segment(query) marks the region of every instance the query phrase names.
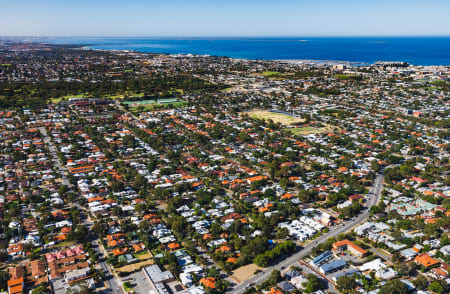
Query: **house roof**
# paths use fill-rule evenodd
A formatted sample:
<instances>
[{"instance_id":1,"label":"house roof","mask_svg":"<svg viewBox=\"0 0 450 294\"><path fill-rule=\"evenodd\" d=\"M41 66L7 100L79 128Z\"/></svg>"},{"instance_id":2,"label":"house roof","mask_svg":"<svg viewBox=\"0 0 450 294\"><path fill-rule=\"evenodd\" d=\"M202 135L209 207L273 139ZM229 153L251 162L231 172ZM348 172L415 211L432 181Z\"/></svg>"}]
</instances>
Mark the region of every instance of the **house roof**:
<instances>
[{"instance_id":1,"label":"house roof","mask_svg":"<svg viewBox=\"0 0 450 294\"><path fill-rule=\"evenodd\" d=\"M346 240L339 241L332 244L334 250L335 250L341 247L345 246L350 247L355 250L362 254L367 254L367 251L358 246L349 240L348 239L344 239Z\"/></svg>"},{"instance_id":2,"label":"house roof","mask_svg":"<svg viewBox=\"0 0 450 294\"><path fill-rule=\"evenodd\" d=\"M44 261L40 260L33 260L35 261L31 261L31 264L32 276L35 277L41 276L45 274L45 265Z\"/></svg>"},{"instance_id":3,"label":"house roof","mask_svg":"<svg viewBox=\"0 0 450 294\"><path fill-rule=\"evenodd\" d=\"M207 277L209 278L201 278L200 280L200 284L203 284L205 287L214 289L215 288L215 284L216 282L215 278L211 277Z\"/></svg>"},{"instance_id":4,"label":"house roof","mask_svg":"<svg viewBox=\"0 0 450 294\"><path fill-rule=\"evenodd\" d=\"M415 262L420 264L424 266L425 267L430 267L436 265L440 263L441 262L431 257L426 253L419 255L414 259Z\"/></svg>"},{"instance_id":5,"label":"house roof","mask_svg":"<svg viewBox=\"0 0 450 294\"><path fill-rule=\"evenodd\" d=\"M22 277L20 278L7 280L9 281L7 283L8 287L12 287L18 285L22 285L24 282L24 278Z\"/></svg>"}]
</instances>

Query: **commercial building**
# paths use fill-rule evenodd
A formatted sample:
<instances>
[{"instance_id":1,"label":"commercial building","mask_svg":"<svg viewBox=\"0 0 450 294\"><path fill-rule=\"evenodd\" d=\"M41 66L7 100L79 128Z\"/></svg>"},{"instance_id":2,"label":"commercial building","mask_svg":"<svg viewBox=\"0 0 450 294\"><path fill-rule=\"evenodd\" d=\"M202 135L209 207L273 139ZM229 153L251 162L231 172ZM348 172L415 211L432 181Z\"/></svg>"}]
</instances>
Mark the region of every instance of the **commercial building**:
<instances>
[{"instance_id":1,"label":"commercial building","mask_svg":"<svg viewBox=\"0 0 450 294\"><path fill-rule=\"evenodd\" d=\"M358 246L349 240L347 239L337 242L333 243L332 246L333 251L337 253L341 253L346 251L350 251L353 255L360 257L364 257L367 253L367 251Z\"/></svg>"},{"instance_id":2,"label":"commercial building","mask_svg":"<svg viewBox=\"0 0 450 294\"><path fill-rule=\"evenodd\" d=\"M337 260L330 263L324 264L319 267L319 271L323 274L328 274L343 268L345 267L347 263L343 260Z\"/></svg>"},{"instance_id":3,"label":"commercial building","mask_svg":"<svg viewBox=\"0 0 450 294\"><path fill-rule=\"evenodd\" d=\"M166 271L162 272L158 265L152 265L147 267L146 267L142 270L147 278L147 280L150 284L151 289L156 293L159 294L168 294L169 292L166 288L164 284L172 281L176 279L170 271Z\"/></svg>"},{"instance_id":4,"label":"commercial building","mask_svg":"<svg viewBox=\"0 0 450 294\"><path fill-rule=\"evenodd\" d=\"M313 259L310 263L311 265L315 266L319 266L327 261L331 258L332 258L332 253L330 251L326 251L321 254Z\"/></svg>"}]
</instances>

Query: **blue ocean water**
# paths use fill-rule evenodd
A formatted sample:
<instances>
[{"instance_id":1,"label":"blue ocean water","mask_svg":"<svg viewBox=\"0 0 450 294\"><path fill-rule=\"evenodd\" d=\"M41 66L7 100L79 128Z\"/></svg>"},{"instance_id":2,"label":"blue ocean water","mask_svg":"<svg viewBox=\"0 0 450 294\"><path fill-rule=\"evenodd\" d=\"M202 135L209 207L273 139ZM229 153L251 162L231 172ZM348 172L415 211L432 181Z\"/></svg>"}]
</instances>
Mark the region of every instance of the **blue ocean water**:
<instances>
[{"instance_id":1,"label":"blue ocean water","mask_svg":"<svg viewBox=\"0 0 450 294\"><path fill-rule=\"evenodd\" d=\"M112 50L133 50L141 52L168 53L172 54L176 53L225 56L237 58L275 60L280 59L292 59L325 60L373 63L377 61L404 61L416 65L450 65L450 37L308 37L286 38L195 38L120 38L116 37L88 38L71 38L65 37L44 40L54 44L66 44L89 45L89 48Z\"/></svg>"}]
</instances>

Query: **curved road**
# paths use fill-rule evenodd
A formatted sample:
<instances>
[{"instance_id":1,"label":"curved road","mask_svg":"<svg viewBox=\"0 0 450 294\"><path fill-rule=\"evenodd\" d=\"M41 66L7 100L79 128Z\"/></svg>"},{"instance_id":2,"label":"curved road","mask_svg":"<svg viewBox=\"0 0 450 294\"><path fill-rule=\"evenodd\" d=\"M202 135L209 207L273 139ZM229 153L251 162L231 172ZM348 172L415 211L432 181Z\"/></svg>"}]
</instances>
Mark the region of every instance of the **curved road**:
<instances>
[{"instance_id":1,"label":"curved road","mask_svg":"<svg viewBox=\"0 0 450 294\"><path fill-rule=\"evenodd\" d=\"M226 293L231 293L235 294L244 292L249 285L255 285L267 279L273 270L280 270L287 268L296 263L300 259L308 255L313 248L324 242L329 238L338 236L341 233L347 232L366 220L369 215L369 211L370 207L377 204L381 197L381 193L383 186L384 177L382 174L378 174L375 179L367 197L367 208L361 214L347 222L346 222L335 227L329 232L319 237L310 243L304 246L300 251L272 266L264 269L264 271L241 283L229 289Z\"/></svg>"}]
</instances>

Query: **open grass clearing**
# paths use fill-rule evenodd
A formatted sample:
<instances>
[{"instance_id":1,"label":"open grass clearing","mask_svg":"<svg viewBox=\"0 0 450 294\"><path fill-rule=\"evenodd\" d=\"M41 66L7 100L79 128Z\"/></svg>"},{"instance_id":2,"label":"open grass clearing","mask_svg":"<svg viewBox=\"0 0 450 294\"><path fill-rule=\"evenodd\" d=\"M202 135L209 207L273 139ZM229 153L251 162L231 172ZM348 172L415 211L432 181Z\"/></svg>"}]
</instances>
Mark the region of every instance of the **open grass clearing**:
<instances>
[{"instance_id":1,"label":"open grass clearing","mask_svg":"<svg viewBox=\"0 0 450 294\"><path fill-rule=\"evenodd\" d=\"M286 114L272 112L267 110L251 110L253 111L245 112L245 113L249 115L252 118L267 120L271 120L276 123L280 123L284 125L290 125L304 122L305 120L301 118L297 118Z\"/></svg>"},{"instance_id":2,"label":"open grass clearing","mask_svg":"<svg viewBox=\"0 0 450 294\"><path fill-rule=\"evenodd\" d=\"M181 100L177 98L166 98L164 99L152 99L146 100L130 101L126 101L122 102L122 104L127 105L131 111L136 112L147 111L151 111L151 110L163 108L169 105L174 108L183 107L186 103L186 101Z\"/></svg>"},{"instance_id":3,"label":"open grass clearing","mask_svg":"<svg viewBox=\"0 0 450 294\"><path fill-rule=\"evenodd\" d=\"M137 253L135 255L136 257L141 260L147 260L153 257L154 256L150 253L146 251L141 251L143 252Z\"/></svg>"},{"instance_id":4,"label":"open grass clearing","mask_svg":"<svg viewBox=\"0 0 450 294\"><path fill-rule=\"evenodd\" d=\"M297 135L298 135L319 134L327 132L332 132L336 130L339 130L339 128L334 126L328 125L323 126L325 127L302 127L289 129L292 134Z\"/></svg>"},{"instance_id":5,"label":"open grass clearing","mask_svg":"<svg viewBox=\"0 0 450 294\"><path fill-rule=\"evenodd\" d=\"M279 75L280 73L281 72L273 71L264 71L262 72L261 73L261 74L267 77L275 75Z\"/></svg>"},{"instance_id":6,"label":"open grass clearing","mask_svg":"<svg viewBox=\"0 0 450 294\"><path fill-rule=\"evenodd\" d=\"M299 128L296 128L290 129L290 132L295 135L303 135L314 134L318 134L322 133L327 132L327 129L325 128L304 127L303 127Z\"/></svg>"},{"instance_id":7,"label":"open grass clearing","mask_svg":"<svg viewBox=\"0 0 450 294\"><path fill-rule=\"evenodd\" d=\"M183 101L180 101L178 102L163 104L151 104L136 106L129 108L130 110L134 112L149 111L159 108L163 108L171 104L172 108L178 108L183 106L187 103Z\"/></svg>"}]
</instances>

